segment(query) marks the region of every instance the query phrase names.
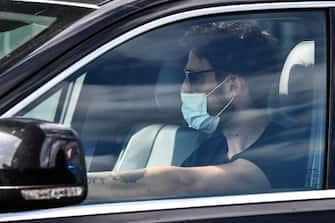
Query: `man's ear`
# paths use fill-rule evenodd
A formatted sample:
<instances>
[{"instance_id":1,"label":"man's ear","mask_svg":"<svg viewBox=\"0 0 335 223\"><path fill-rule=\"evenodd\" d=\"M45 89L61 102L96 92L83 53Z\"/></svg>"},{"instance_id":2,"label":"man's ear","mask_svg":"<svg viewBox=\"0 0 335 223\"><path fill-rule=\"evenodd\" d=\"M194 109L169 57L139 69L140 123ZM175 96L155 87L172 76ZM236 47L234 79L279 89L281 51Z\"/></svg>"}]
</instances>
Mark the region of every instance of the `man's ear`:
<instances>
[{"instance_id":1,"label":"man's ear","mask_svg":"<svg viewBox=\"0 0 335 223\"><path fill-rule=\"evenodd\" d=\"M240 95L244 92L245 88L245 81L240 75L236 74L233 74L229 76L229 82L228 80L229 86L229 91L233 93L235 96Z\"/></svg>"}]
</instances>

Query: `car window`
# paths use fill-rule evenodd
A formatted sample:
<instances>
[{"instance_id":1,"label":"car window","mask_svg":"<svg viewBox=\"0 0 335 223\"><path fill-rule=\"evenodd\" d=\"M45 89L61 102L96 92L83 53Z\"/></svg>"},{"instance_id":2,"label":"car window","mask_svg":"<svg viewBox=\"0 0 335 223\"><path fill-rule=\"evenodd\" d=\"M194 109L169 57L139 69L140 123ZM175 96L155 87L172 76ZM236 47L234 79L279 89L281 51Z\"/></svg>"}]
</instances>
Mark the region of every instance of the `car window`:
<instances>
[{"instance_id":1,"label":"car window","mask_svg":"<svg viewBox=\"0 0 335 223\"><path fill-rule=\"evenodd\" d=\"M12 65L16 64L22 57L32 52L39 47L80 18L92 11L92 9L41 3L34 3L19 1L0 1L0 8L0 71L4 71Z\"/></svg>"},{"instance_id":2,"label":"car window","mask_svg":"<svg viewBox=\"0 0 335 223\"><path fill-rule=\"evenodd\" d=\"M75 108L77 105L82 86L86 76L86 72L78 77L69 82L64 83L58 87L48 92L48 93L42 100L38 100L31 104L26 108L27 112L24 113L23 117L41 119L47 121L61 123L71 128L71 124L74 113Z\"/></svg>"},{"instance_id":3,"label":"car window","mask_svg":"<svg viewBox=\"0 0 335 223\"><path fill-rule=\"evenodd\" d=\"M0 59L8 55L14 50L26 42L32 39L41 32L50 26L57 19L53 17L33 16L29 16L29 15L6 12L0 12L0 16L2 21L1 32L2 45L1 50Z\"/></svg>"},{"instance_id":4,"label":"car window","mask_svg":"<svg viewBox=\"0 0 335 223\"><path fill-rule=\"evenodd\" d=\"M322 189L325 147L326 81L326 37L325 14L321 11L297 11L281 13L260 13L244 15L221 15L196 18L164 26L138 36L109 51L80 69L15 115L43 119L69 125L77 131L84 146L89 185L88 200L130 200L196 196L208 196Z\"/></svg>"}]
</instances>

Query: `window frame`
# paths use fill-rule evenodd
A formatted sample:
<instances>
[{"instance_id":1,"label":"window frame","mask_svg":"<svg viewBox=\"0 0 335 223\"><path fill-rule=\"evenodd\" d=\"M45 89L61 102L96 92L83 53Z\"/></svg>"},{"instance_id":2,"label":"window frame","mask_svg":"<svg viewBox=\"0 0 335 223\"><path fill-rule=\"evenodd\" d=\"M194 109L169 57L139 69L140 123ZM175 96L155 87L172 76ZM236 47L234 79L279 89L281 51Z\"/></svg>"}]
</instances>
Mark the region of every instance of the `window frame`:
<instances>
[{"instance_id":1,"label":"window frame","mask_svg":"<svg viewBox=\"0 0 335 223\"><path fill-rule=\"evenodd\" d=\"M334 44L335 36L335 8L331 8L329 12L329 28L328 33L329 31L328 39L329 37L328 43L329 47L328 64L329 62L328 69L328 99L328 151L326 159L327 159L326 171L325 176L326 174L325 184L327 189L335 189L335 159L330 159L335 157L335 119L332 118L335 111L335 92L334 88L335 84L335 42Z\"/></svg>"},{"instance_id":2,"label":"window frame","mask_svg":"<svg viewBox=\"0 0 335 223\"><path fill-rule=\"evenodd\" d=\"M321 199L335 199L335 190L327 184L325 190L317 190L293 192L266 193L262 194L246 195L222 196L198 198L182 198L158 200L138 201L102 204L90 204L72 207L59 208L53 212L41 211L25 214L4 216L0 213L0 222L5 221L31 220L60 217L79 216L85 216L101 214L109 214L132 213L142 211L173 210L188 208L196 208L205 207L209 208L219 206L252 205L282 202L297 201L317 201ZM271 10L304 9L322 9L326 11L335 6L335 2L296 2L280 3L257 3L237 5L206 7L199 9L189 10L159 18L131 30L111 40L76 62L65 70L61 72L48 82L3 114L0 118L10 117L27 105L52 88L81 68L101 55L127 41L134 37L164 25L193 18L204 16L230 13L257 12L271 12ZM330 77L331 68L328 68L327 77ZM330 67L330 58L328 54L328 67ZM332 126L335 126L335 121L332 120ZM334 98L331 105L335 105ZM328 35L328 44L331 39ZM289 207L284 209L289 212ZM331 132L329 137L335 133ZM329 21L325 21L328 26ZM335 57L331 54L332 59ZM330 52L335 49L331 49ZM334 92L328 92L329 94ZM332 109L328 111L332 112Z\"/></svg>"}]
</instances>

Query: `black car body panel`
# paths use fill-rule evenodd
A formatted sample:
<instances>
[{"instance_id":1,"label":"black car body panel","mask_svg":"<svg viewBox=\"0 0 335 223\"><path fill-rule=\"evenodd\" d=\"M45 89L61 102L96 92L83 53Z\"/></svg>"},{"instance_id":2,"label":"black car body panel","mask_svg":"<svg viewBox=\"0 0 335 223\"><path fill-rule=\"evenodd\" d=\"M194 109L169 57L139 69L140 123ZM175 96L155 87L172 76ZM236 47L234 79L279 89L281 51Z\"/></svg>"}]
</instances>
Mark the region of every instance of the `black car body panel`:
<instances>
[{"instance_id":1,"label":"black car body panel","mask_svg":"<svg viewBox=\"0 0 335 223\"><path fill-rule=\"evenodd\" d=\"M191 0L180 1L174 0L134 0L128 1L118 0L107 2L101 0L93 1L88 0L84 2L101 5L101 8L92 12L75 23L44 44L38 49L1 74L0 83L3 87L0 90L0 113L4 113L18 102L46 83L75 62L109 41L139 26L159 18L188 10L199 9L206 7L260 3L266 3L270 1L254 1L236 0L232 1L214 0L203 1ZM256 204L232 205L224 205L213 207L181 208L150 211L127 212L117 213L117 205L112 209L113 213L107 212L95 215L85 213L84 208L81 215L72 216L68 214L72 207L52 210L54 214L48 217L47 211L43 211L45 217L28 219L37 212L27 212L17 216L20 222L119 222L244 222L314 222L318 221L327 222L333 222L335 206L335 198L328 199L314 199L303 201L294 201ZM335 189L335 120L331 117L334 111L335 101L333 88L335 84L334 72L335 66L334 46L332 42L334 35L334 9L326 9L329 15L330 27L329 33L330 37L330 63L329 71L330 75L329 86L329 95L331 103L329 103L329 122L328 140L329 146L327 166L327 176L325 183L325 189ZM6 217L0 216L0 222L6 221ZM300 2L298 1L284 1L288 2Z\"/></svg>"}]
</instances>

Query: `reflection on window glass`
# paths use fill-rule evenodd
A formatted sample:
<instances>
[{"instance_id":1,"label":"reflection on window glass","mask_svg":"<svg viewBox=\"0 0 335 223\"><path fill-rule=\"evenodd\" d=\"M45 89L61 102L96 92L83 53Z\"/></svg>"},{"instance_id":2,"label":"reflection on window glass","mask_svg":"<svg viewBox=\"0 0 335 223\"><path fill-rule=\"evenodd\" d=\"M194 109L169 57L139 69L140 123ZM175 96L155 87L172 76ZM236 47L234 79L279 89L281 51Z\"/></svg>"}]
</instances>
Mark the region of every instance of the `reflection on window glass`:
<instances>
[{"instance_id":1,"label":"reflection on window glass","mask_svg":"<svg viewBox=\"0 0 335 223\"><path fill-rule=\"evenodd\" d=\"M39 3L35 1L0 1L0 72L4 72L13 66L17 65L21 59L32 53L40 53L44 49L52 46L52 44L46 44L50 41L60 33L76 21L94 10L90 8L68 6L68 5L57 4Z\"/></svg>"},{"instance_id":2,"label":"reflection on window glass","mask_svg":"<svg viewBox=\"0 0 335 223\"><path fill-rule=\"evenodd\" d=\"M24 14L0 11L0 59L5 56L9 54L17 48L32 39L40 33L51 25L57 18L43 16L39 16Z\"/></svg>"},{"instance_id":3,"label":"reflection on window glass","mask_svg":"<svg viewBox=\"0 0 335 223\"><path fill-rule=\"evenodd\" d=\"M71 119L58 119L62 123L68 122L79 134L84 145L89 185L88 200L123 200L194 196L209 196L286 191L321 189L323 180L323 161L325 141L326 75L326 33L324 12L306 12L266 13L262 14L218 16L193 19L159 28L137 37L110 51L79 70L57 87L68 85L85 73L86 74L76 100L67 104L66 97L60 101L62 110L71 110ZM50 95L46 94L37 101L50 100ZM28 116L25 110L17 114ZM38 109L36 104L30 108Z\"/></svg>"}]
</instances>

